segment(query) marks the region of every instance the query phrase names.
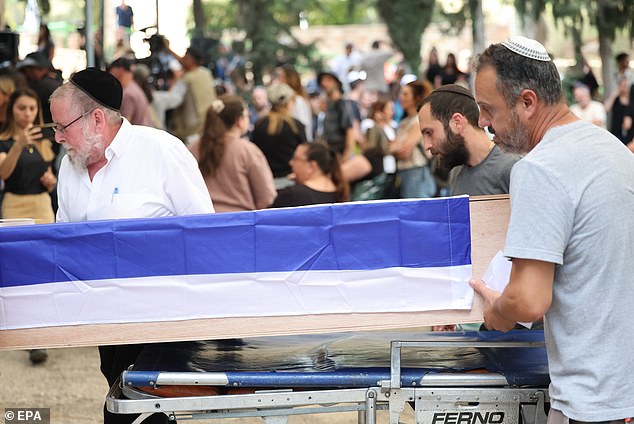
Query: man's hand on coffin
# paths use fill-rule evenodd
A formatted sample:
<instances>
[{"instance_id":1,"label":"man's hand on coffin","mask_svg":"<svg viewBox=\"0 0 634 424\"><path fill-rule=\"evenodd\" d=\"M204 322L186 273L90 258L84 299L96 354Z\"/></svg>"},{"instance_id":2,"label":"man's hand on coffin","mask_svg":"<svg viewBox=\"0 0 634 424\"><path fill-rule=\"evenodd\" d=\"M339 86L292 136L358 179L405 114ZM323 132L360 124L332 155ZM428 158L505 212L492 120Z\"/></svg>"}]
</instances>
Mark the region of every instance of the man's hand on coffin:
<instances>
[{"instance_id":1,"label":"man's hand on coffin","mask_svg":"<svg viewBox=\"0 0 634 424\"><path fill-rule=\"evenodd\" d=\"M474 290L484 298L485 306L484 317L487 328L507 331L513 328L516 322L534 322L540 320L550 307L552 300L552 295L555 267L554 263L535 260L513 258L509 283L501 294L487 287L483 281L473 279L470 283Z\"/></svg>"},{"instance_id":2,"label":"man's hand on coffin","mask_svg":"<svg viewBox=\"0 0 634 424\"><path fill-rule=\"evenodd\" d=\"M491 330L510 331L515 325L515 321L510 320L505 318L497 312L496 301L500 298L501 293L487 287L485 282L479 279L472 279L470 282L471 287L484 299L484 322L486 327Z\"/></svg>"}]
</instances>

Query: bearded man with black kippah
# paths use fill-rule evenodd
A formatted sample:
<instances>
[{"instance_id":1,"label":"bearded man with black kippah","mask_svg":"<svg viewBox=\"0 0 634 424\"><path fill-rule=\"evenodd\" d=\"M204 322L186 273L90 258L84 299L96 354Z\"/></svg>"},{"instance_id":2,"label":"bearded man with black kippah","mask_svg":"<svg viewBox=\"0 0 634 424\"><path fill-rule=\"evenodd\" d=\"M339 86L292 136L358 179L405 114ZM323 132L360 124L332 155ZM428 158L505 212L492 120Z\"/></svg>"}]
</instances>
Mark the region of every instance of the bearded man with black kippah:
<instances>
[{"instance_id":1,"label":"bearded man with black kippah","mask_svg":"<svg viewBox=\"0 0 634 424\"><path fill-rule=\"evenodd\" d=\"M108 219L145 218L213 213L214 209L206 186L195 159L180 140L164 131L148 127L133 125L120 115L122 88L118 80L110 74L95 68L88 68L73 75L70 80L55 91L50 99L56 141L66 147L67 155L62 159L58 185L59 207L57 214L57 222L71 222ZM142 344L99 347L101 370L111 388L123 370L133 364L143 348ZM132 423L138 415L111 414L104 406L104 424ZM167 423L167 415L155 413L143 423ZM97 307L108 308L117 307L118 300L103 296L103 302Z\"/></svg>"}]
</instances>

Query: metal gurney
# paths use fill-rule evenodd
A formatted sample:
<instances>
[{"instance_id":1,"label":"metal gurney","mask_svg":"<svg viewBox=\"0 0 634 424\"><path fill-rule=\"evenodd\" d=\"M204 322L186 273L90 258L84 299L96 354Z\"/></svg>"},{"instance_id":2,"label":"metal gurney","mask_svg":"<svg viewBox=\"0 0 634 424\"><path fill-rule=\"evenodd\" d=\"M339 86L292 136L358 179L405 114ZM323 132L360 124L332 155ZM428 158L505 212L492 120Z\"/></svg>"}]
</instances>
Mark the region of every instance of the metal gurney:
<instances>
[{"instance_id":1,"label":"metal gurney","mask_svg":"<svg viewBox=\"0 0 634 424\"><path fill-rule=\"evenodd\" d=\"M504 334L495 332L443 333L387 332L309 335L149 345L134 366L122 374L120 383L112 387L106 401L108 410L115 413L141 413L137 422L158 411L179 420L248 417L262 417L267 423L285 423L289 415L352 411L359 411L359 422L376 423L376 409L389 409L390 423L397 424L407 402L414 408L416 423L437 424L488 424L545 423L549 379L542 331L519 331Z\"/></svg>"}]
</instances>

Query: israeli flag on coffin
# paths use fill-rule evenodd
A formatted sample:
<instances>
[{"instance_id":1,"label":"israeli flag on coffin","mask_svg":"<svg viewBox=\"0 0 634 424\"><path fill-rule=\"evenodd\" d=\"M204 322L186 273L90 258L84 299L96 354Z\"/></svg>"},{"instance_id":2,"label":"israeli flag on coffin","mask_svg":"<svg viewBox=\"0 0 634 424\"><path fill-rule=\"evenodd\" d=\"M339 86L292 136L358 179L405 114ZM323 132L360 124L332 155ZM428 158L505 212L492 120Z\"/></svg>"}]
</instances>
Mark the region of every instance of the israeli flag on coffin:
<instances>
[{"instance_id":1,"label":"israeli flag on coffin","mask_svg":"<svg viewBox=\"0 0 634 424\"><path fill-rule=\"evenodd\" d=\"M470 309L473 296L468 284L471 273L470 227L468 197L352 203L248 212L147 219L101 221L0 228L0 330L78 324L168 321L203 318L304 315L311 314L420 311L450 309Z\"/></svg>"}]
</instances>

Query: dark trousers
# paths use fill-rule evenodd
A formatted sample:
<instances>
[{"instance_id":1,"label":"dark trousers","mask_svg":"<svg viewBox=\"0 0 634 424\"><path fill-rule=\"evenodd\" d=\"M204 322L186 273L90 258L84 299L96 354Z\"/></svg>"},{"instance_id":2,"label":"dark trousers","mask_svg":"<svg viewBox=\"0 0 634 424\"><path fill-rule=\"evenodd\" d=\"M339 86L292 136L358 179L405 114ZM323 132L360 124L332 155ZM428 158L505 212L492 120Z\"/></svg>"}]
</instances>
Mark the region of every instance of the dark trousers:
<instances>
[{"instance_id":1,"label":"dark trousers","mask_svg":"<svg viewBox=\"0 0 634 424\"><path fill-rule=\"evenodd\" d=\"M113 386L120 375L125 370L131 365L135 363L144 346L140 344L134 345L99 346L99 353L101 362L100 367L102 374L106 377L109 387ZM131 424L138 416L138 414L115 414L108 412L104 402L103 414L104 412L104 424ZM168 423L168 419L167 415L160 413L156 413L147 418L143 423L146 424L164 424Z\"/></svg>"}]
</instances>

